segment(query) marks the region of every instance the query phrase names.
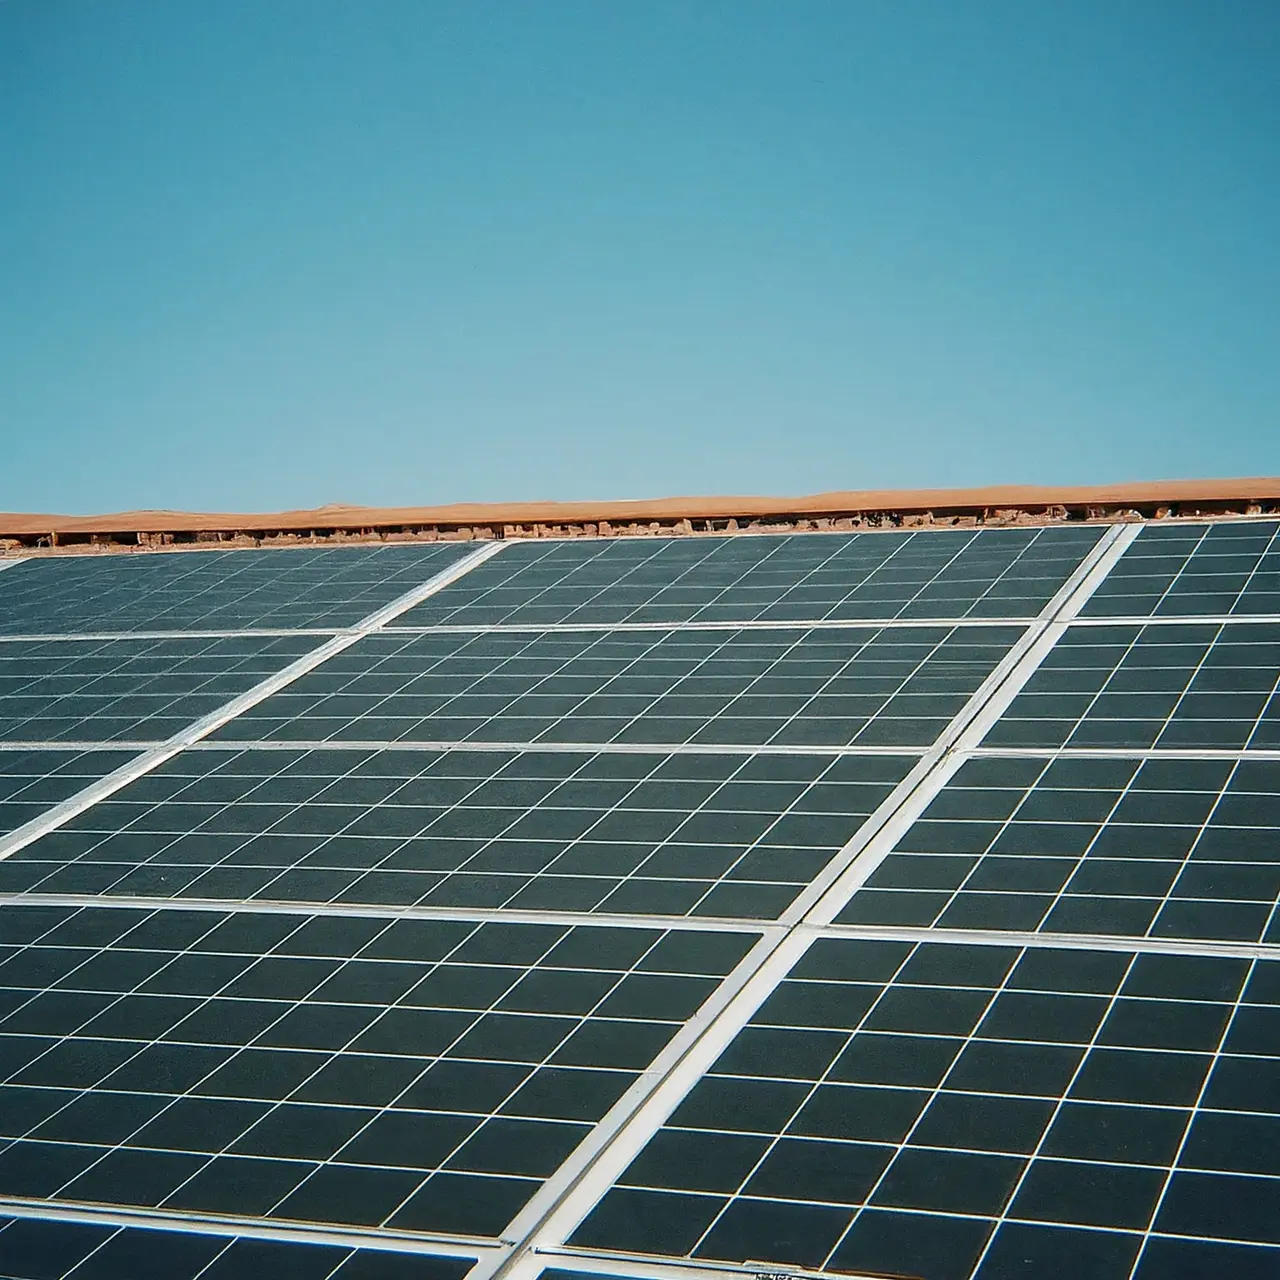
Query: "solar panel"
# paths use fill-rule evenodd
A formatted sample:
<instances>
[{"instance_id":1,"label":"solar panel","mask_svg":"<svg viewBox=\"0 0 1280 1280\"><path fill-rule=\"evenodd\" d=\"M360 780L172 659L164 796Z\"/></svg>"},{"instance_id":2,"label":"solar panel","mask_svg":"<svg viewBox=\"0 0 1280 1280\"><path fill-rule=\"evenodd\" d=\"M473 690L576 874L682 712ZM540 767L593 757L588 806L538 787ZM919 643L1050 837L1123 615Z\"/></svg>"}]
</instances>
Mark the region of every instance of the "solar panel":
<instances>
[{"instance_id":1,"label":"solar panel","mask_svg":"<svg viewBox=\"0 0 1280 1280\"><path fill-rule=\"evenodd\" d=\"M215 638L194 637L141 640L84 640L0 641L0 740L112 742L129 738L163 740L316 647L314 638L241 636Z\"/></svg>"},{"instance_id":2,"label":"solar panel","mask_svg":"<svg viewBox=\"0 0 1280 1280\"><path fill-rule=\"evenodd\" d=\"M769 620L780 621L877 618L1033 617L1059 589L1100 536L1097 527L891 534L812 535L688 540L622 539L603 541L535 542L517 545L458 584L404 615L403 625L572 624Z\"/></svg>"},{"instance_id":3,"label":"solar panel","mask_svg":"<svg viewBox=\"0 0 1280 1280\"><path fill-rule=\"evenodd\" d=\"M312 548L157 555L71 557L20 562L0 579L0 632L37 634L155 630L240 630L248 628L330 628L348 626L465 554L465 543L419 546L380 545L343 548Z\"/></svg>"},{"instance_id":4,"label":"solar panel","mask_svg":"<svg viewBox=\"0 0 1280 1280\"><path fill-rule=\"evenodd\" d=\"M1172 625L1073 627L1048 656L988 740L990 746L1049 747L1274 748L1280 744L1280 700L1274 696L1280 675L1280 625L1259 623L1230 624L1190 623Z\"/></svg>"},{"instance_id":5,"label":"solar panel","mask_svg":"<svg viewBox=\"0 0 1280 1280\"><path fill-rule=\"evenodd\" d=\"M17 564L0 584L0 908L0 1273L29 1279L280 1274L341 1280L476 1280L810 1272L923 1278L1269 1276L1279 1273L1280 900L1275 523L1239 520L1171 524L518 542L54 559Z\"/></svg>"},{"instance_id":6,"label":"solar panel","mask_svg":"<svg viewBox=\"0 0 1280 1280\"><path fill-rule=\"evenodd\" d=\"M1145 528L1135 544L1083 609L1085 616L1191 616L1280 614L1280 524L1273 521L1226 522Z\"/></svg>"},{"instance_id":7,"label":"solar panel","mask_svg":"<svg viewBox=\"0 0 1280 1280\"><path fill-rule=\"evenodd\" d=\"M0 835L4 835L35 820L56 805L83 790L88 783L97 780L134 758L133 753L104 750L17 750L0 748Z\"/></svg>"},{"instance_id":8,"label":"solar panel","mask_svg":"<svg viewBox=\"0 0 1280 1280\"><path fill-rule=\"evenodd\" d=\"M914 763L908 756L370 751L208 751L184 753L0 865L0 890L524 909L775 919L881 804Z\"/></svg>"},{"instance_id":9,"label":"solar panel","mask_svg":"<svg viewBox=\"0 0 1280 1280\"><path fill-rule=\"evenodd\" d=\"M1280 760L1150 759L1077 757L977 758L966 763L873 873L839 918L848 923L937 925L944 928L1114 934L1119 936L1279 942L1280 922L1274 913L1280 892L1280 863L1276 857L1276 832L1280 827Z\"/></svg>"},{"instance_id":10,"label":"solar panel","mask_svg":"<svg viewBox=\"0 0 1280 1280\"><path fill-rule=\"evenodd\" d=\"M771 744L913 746L932 743L1022 634L1021 628L993 627L546 633L487 635L373 635L232 722L217 736L245 740L369 741Z\"/></svg>"}]
</instances>

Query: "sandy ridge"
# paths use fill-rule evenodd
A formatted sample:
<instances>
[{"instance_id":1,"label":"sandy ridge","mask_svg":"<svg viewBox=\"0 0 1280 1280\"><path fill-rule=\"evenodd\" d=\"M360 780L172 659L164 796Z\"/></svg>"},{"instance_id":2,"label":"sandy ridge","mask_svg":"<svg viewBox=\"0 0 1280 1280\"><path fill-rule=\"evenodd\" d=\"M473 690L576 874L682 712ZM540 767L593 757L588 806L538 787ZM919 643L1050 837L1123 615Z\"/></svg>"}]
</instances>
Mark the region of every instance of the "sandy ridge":
<instances>
[{"instance_id":1,"label":"sandy ridge","mask_svg":"<svg viewBox=\"0 0 1280 1280\"><path fill-rule=\"evenodd\" d=\"M64 533L156 532L269 530L368 529L413 525L468 526L759 518L774 516L837 517L872 512L946 512L984 510L1025 510L1138 507L1156 504L1271 503L1280 500L1280 477L1233 479L1160 481L1070 487L1009 485L956 489L834 491L804 496L694 496L657 499L565 502L461 503L433 506L379 507L333 504L314 509L264 513L209 513L150 510L82 516L0 512L0 536Z\"/></svg>"}]
</instances>

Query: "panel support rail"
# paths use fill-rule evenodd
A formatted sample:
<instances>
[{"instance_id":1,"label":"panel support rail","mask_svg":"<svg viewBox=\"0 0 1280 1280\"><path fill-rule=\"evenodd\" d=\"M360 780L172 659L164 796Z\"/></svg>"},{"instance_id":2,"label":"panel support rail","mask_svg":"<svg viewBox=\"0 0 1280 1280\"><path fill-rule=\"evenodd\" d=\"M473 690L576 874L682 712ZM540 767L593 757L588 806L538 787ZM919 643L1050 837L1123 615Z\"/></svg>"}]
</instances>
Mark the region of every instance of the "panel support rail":
<instances>
[{"instance_id":1,"label":"panel support rail","mask_svg":"<svg viewBox=\"0 0 1280 1280\"><path fill-rule=\"evenodd\" d=\"M71 1201L51 1201L26 1197L0 1195L0 1216L98 1226L186 1233L232 1239L257 1239L289 1244L315 1244L354 1249L367 1248L387 1252L466 1258L481 1257L499 1247L479 1238L467 1241L415 1233L381 1230L375 1235L359 1227L313 1226L289 1222L277 1223L264 1219L159 1208L136 1208Z\"/></svg>"}]
</instances>

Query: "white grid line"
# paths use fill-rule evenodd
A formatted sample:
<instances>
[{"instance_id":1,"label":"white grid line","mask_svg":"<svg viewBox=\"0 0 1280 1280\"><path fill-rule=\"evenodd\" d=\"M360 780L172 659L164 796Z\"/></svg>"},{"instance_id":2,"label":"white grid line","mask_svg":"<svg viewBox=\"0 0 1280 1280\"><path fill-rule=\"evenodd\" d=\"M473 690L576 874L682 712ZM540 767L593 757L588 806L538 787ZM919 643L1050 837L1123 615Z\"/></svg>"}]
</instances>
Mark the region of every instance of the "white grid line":
<instances>
[{"instance_id":1,"label":"white grid line","mask_svg":"<svg viewBox=\"0 0 1280 1280\"><path fill-rule=\"evenodd\" d=\"M843 875L805 918L812 923L830 923L853 895L893 851L897 843L964 763L967 752L979 743L1039 667L1081 607L1136 535L1136 526L1117 526L1113 537L1098 544L1094 556L1083 563L1079 573L1047 608L1039 628L1029 631L1024 648L1011 650L1009 667L993 685L979 705L953 721L952 730L935 744L933 760L927 753L917 768L920 775L909 790L905 789L913 775L908 775L900 804L877 830L864 824Z\"/></svg>"},{"instance_id":2,"label":"white grid line","mask_svg":"<svg viewBox=\"0 0 1280 1280\"><path fill-rule=\"evenodd\" d=\"M184 704L207 707L226 701L231 688L252 686L306 652L306 642L280 643L280 637L249 645L228 645L220 639L202 640L194 635L175 645L160 641L109 641L80 653L69 651L61 640L35 646L35 651L10 654L0 647L0 677L6 688L0 696L0 746L24 729L55 742L67 733L106 722L105 742L117 739L120 730L127 732L188 721L194 711L182 711Z\"/></svg>"},{"instance_id":3,"label":"white grid line","mask_svg":"<svg viewBox=\"0 0 1280 1280\"><path fill-rule=\"evenodd\" d=\"M774 948L767 937L756 949L768 954L770 960L774 961L786 959L788 955L788 948L784 946ZM777 976L759 986L758 997L762 1000L776 983L789 966L789 964L778 970ZM589 1153L583 1153L584 1171L589 1167ZM807 945L806 941L797 937L797 944L802 947ZM664 1083L670 1082L672 1076L669 1074L662 1079ZM744 992L740 991L737 995L741 996ZM988 621L986 625L992 625ZM534 1206L530 1205L531 1211ZM650 745L649 750L653 750Z\"/></svg>"},{"instance_id":4,"label":"white grid line","mask_svg":"<svg viewBox=\"0 0 1280 1280\"><path fill-rule=\"evenodd\" d=\"M758 942L726 973L717 974L714 965L694 967L680 972L712 981L712 988L695 1013L679 1027L669 1014L600 1014L601 1007L629 976L638 972L645 959L666 940L667 932L649 922L642 931L651 936L648 944L634 959L611 964L600 972L609 985L586 1011L571 1013L553 1010L523 1014L518 1007L501 1011L518 1017L549 1018L573 1024L536 1060L521 1058L520 1063L529 1069L525 1078L511 1087L508 1097L529 1080L539 1067L547 1065L557 1050L593 1017L602 1016L615 1021L619 1018L673 1026L673 1034L647 1067L622 1067L635 1078L633 1084L596 1124L605 1126L611 1117L625 1116L666 1073L667 1067L681 1056L690 1041L695 1039L701 1028L739 988L767 950ZM443 955L416 961L394 958L381 961L391 968L415 964L420 970L418 977L395 1000L372 999L364 1001L362 1006L377 1011L375 1016L356 1030L343 1045L325 1047L318 1052L326 1058L305 1079L298 1081L285 1096L268 1101L263 1114L230 1138L221 1152L208 1153L205 1162L182 1183L170 1189L165 1198L172 1198L186 1184L209 1168L218 1154L225 1154L231 1145L240 1141L258 1124L265 1121L322 1071L349 1051L361 1052L356 1044L391 1011L417 1007L405 1002L439 968L475 941L486 921L479 921L474 928L452 943ZM270 1027L301 1006L324 985L332 982L344 966L358 961L396 923L393 916L372 937L351 942L346 954L336 951L330 956L335 965L320 975L308 993L269 998L252 996L253 1001L266 1000L279 1006L279 1015L268 1026L240 1033L243 1041L218 1041L234 1051L184 1088L162 1095L168 1099L156 1114L148 1117L129 1135L113 1143L94 1143L108 1148L99 1158L73 1175L72 1183L114 1152L126 1148L131 1137L152 1123L184 1098L191 1096L201 1083L232 1062L239 1052L251 1050ZM458 1010L470 1020L453 1038L452 1044L458 1043L528 975L535 972L553 972L561 968L590 970L590 965L568 959L557 966L554 958L546 969L540 968L581 921L569 921L557 935L548 937L538 958L508 965L507 985L490 999L487 1008L469 1008ZM156 949L144 947L166 957L161 965L140 978L129 989L125 983L107 1005L86 1015L91 1020L152 981L169 966L194 954L198 944L223 926L227 912L223 911L197 936ZM307 1163L317 1163L317 1170L341 1158L341 1150L352 1142L429 1071L446 1049L430 1055L419 1054L419 1070L403 1084L386 1104L360 1104L372 1113L364 1125L337 1145L334 1153L327 1158L309 1157ZM253 953L242 953L251 964L232 975L215 990L192 996L193 1006L174 1015L173 1023L163 1035L163 1043L173 1045L191 1044L202 1047L201 1040L186 1041L170 1034L176 1026L208 1006L252 969ZM402 1201L387 1212L383 1225L365 1227L354 1225L331 1228L349 1238L359 1237L367 1244L381 1243L385 1233L398 1230L385 1224L426 1182L431 1173L429 1169L419 1172L419 1180ZM411 1235L424 1245L452 1242L469 1247L469 1252L492 1237L469 1236L464 1233L446 1233L416 1229ZM78 969L104 955L117 953L120 939L103 943L67 944L84 953L83 959L63 975L64 982ZM312 916L303 913L294 926L264 954L294 955L285 944ZM138 1213L167 1213L184 1221L210 1221L211 1212L198 1210L139 1210ZM41 934L22 945L22 949L39 946L45 938L63 928L75 916L67 916L54 922ZM501 1100L480 1115L471 1131L455 1144L454 1152L480 1129L486 1118L492 1118L503 1105ZM163 914L164 904L150 903L150 913L140 921L127 924L121 937L132 929ZM126 1042L138 1041L134 1057L158 1042L158 1037L137 1036ZM287 1191L286 1197L297 1193L317 1171L313 1170ZM114 1206L110 1212L128 1215L135 1211L127 1206ZM450 1157L446 1153L432 1167L443 1167ZM759 930L739 930L739 936L759 935ZM75 1089L80 1098L92 1092L92 1088ZM121 1069L132 1059L128 1058L112 1067L112 1071ZM21 1139L13 1138L4 1143L5 1148L15 1146ZM33 1120L33 1128L46 1122L50 1116ZM675 969L661 968L654 972L675 973ZM574 1122L584 1126L592 1126L588 1119ZM42 994L35 990L29 997L29 1002ZM73 1099L58 1110L64 1110L77 1100ZM485 1176L481 1170L471 1170L478 1176ZM213 1220L226 1220L220 1213ZM263 1221L259 1219L233 1219L248 1221ZM321 1107L333 1104L316 1102ZM374 1048L363 1052L381 1052ZM455 1061L472 1061L466 1057ZM465 963L487 963L482 960ZM52 1052L56 1045L43 1052Z\"/></svg>"},{"instance_id":5,"label":"white grid line","mask_svg":"<svg viewBox=\"0 0 1280 1280\"><path fill-rule=\"evenodd\" d=\"M354 627L333 627L329 628L254 628L203 630L150 630L60 633L54 632L0 634L0 653L4 645L57 642L78 643L98 643L118 641L134 641L220 639L252 637L264 638L307 637L325 638L351 631Z\"/></svg>"},{"instance_id":6,"label":"white grid line","mask_svg":"<svg viewBox=\"0 0 1280 1280\"><path fill-rule=\"evenodd\" d=\"M1234 788L1240 766L1261 759L1259 753L1221 753L1211 757L1199 752L1160 753L1005 753L971 753L965 760L988 758L1024 760L1043 764L1034 780L1000 784L969 784L975 792L1007 792L1014 803L1006 817L936 817L935 826L972 823L984 828L978 843L942 853L894 847L888 855L905 868L915 859L953 859L957 868L970 858L974 862L954 888L945 884L876 886L875 892L920 896L922 908L932 899L941 904L930 908L935 929L1021 932L1020 927L991 924L951 925L945 917L955 905L967 901L972 907L975 894L1021 898L1044 903L1035 928L1055 937L1063 936L1051 922L1054 910L1065 902L1121 900L1150 904L1150 918L1144 926L1132 925L1113 935L1101 931L1080 936L1151 939L1170 903L1209 903L1230 907L1270 903L1265 920L1257 926L1259 940L1264 939L1278 909L1270 891L1259 887L1255 892L1179 893L1184 877L1217 867L1240 870L1267 865L1247 856L1233 858L1220 850L1215 856L1196 856L1207 833L1233 831L1261 832L1272 829L1264 820L1235 818L1214 826L1220 807L1229 800L1240 801L1255 793L1246 787ZM1024 807L1058 791L1044 785L1050 767L1062 759L1113 759L1137 765L1125 780L1097 788L1094 794L1111 796L1105 811L1090 815L1024 818ZM1168 821L1117 817L1123 802L1132 797L1151 797L1177 790L1176 780L1151 787L1144 765L1164 759L1182 762L1214 761L1232 766L1221 779L1195 789L1206 800L1203 815ZM1167 868L1170 877L1162 889L1093 888L1087 892L1071 888L1075 878L1085 867L1097 872L1116 864L1133 867L1152 864ZM1057 889L996 884L974 889L975 880L1014 859L1072 866ZM1081 849L997 849L1002 837L1025 821L1036 827L1095 827ZM1155 830L1171 826L1190 834L1181 853L1172 848L1125 854L1106 852L1094 856L1098 843L1132 827ZM1217 941L1231 940L1232 923Z\"/></svg>"},{"instance_id":7,"label":"white grid line","mask_svg":"<svg viewBox=\"0 0 1280 1280\"><path fill-rule=\"evenodd\" d=\"M226 739L192 744L192 751L355 751L436 752L463 751L470 753L506 753L632 755L722 755L896 757L913 757L927 749L919 746L887 746L869 745L829 746L804 744L624 743L572 742L565 741L427 740L366 741L341 739L299 740L278 739L257 741ZM118 744L102 744L108 748L117 748Z\"/></svg>"},{"instance_id":8,"label":"white grid line","mask_svg":"<svg viewBox=\"0 0 1280 1280\"><path fill-rule=\"evenodd\" d=\"M806 1092L795 1104L791 1118L773 1134L750 1169L738 1179L738 1185L726 1196L725 1201L698 1238L686 1251L691 1255L702 1244L744 1192L746 1185L787 1134L793 1121L829 1079L830 1073L843 1053L877 1010L914 954L914 949L906 953L880 991L852 1028L840 1029L843 1041L825 1068L818 1073L816 1079L804 1082L807 1086ZM905 1146L927 1108L926 1103L909 1131L896 1146L898 1152ZM891 1157L865 1198L870 1201L893 1162ZM837 1241L824 1260L825 1267L841 1241ZM994 1001L999 990L992 993L987 1008ZM932 1092L935 1097L941 1087L940 1083Z\"/></svg>"},{"instance_id":9,"label":"white grid line","mask_svg":"<svg viewBox=\"0 0 1280 1280\"><path fill-rule=\"evenodd\" d=\"M930 750L923 746L760 744L547 742L472 740L201 740L186 748L193 752L387 751L433 753L464 750L470 753L522 753L609 754L839 756L918 756ZM1272 761L1280 759L1280 748L1055 747L1051 746L1015 747L979 746L965 750L968 759L1091 759ZM164 745L164 740L79 741L69 740L16 740L0 743L0 756L8 752L122 753L152 750Z\"/></svg>"},{"instance_id":10,"label":"white grid line","mask_svg":"<svg viewBox=\"0 0 1280 1280\"><path fill-rule=\"evenodd\" d=\"M814 932L814 936L881 941L936 942L960 945L985 945L1056 950L1077 950L1202 957L1280 960L1280 944L1188 938L1159 938L1128 936L1116 934L1052 933L984 928L951 928L944 926L912 926L833 923L823 925L802 925L802 930Z\"/></svg>"},{"instance_id":11,"label":"white grid line","mask_svg":"<svg viewBox=\"0 0 1280 1280\"><path fill-rule=\"evenodd\" d=\"M1160 608L1174 591L1184 574L1193 577L1198 575L1188 573L1196 555L1204 545L1213 526L1209 526L1161 596L1152 609L1153 613L1158 612ZM1245 581L1236 592L1236 604L1243 598L1262 565L1265 556L1275 548L1280 537L1280 526L1277 526L1266 546L1258 555L1258 562L1248 574Z\"/></svg>"},{"instance_id":12,"label":"white grid line","mask_svg":"<svg viewBox=\"0 0 1280 1280\"><path fill-rule=\"evenodd\" d=\"M1126 992L1125 981L1142 953L1130 954L1132 948L1113 948L1130 957L1122 972L1109 979L1110 996L1105 989L1081 988L1079 992L1104 1002L1106 1007L1093 1018L1093 1031L1085 1038L1074 1036L1058 1041L1052 1036L1043 1041L1027 1037L981 1034L981 1043L1024 1048L1029 1044L1058 1044L1081 1053L1067 1084L1046 1089L1030 1089L1024 1092L1013 1089L985 1090L970 1083L951 1087L964 1095L1001 1101L1016 1096L1046 1102L1053 1100L1051 1115L1040 1124L1040 1137L1031 1150L1000 1146L970 1146L964 1143L911 1143L912 1148L925 1151L1005 1154L1026 1162L1015 1187L1003 1197L1003 1210L989 1214L980 1210L932 1208L890 1205L870 1206L875 1187L860 1196L856 1205L839 1198L798 1196L793 1198L803 1204L827 1204L851 1211L854 1215L839 1240L825 1255L828 1264L864 1209L873 1207L926 1217L967 1218L993 1224L983 1255L995 1240L995 1229L1010 1216L1014 1198L1053 1129L1053 1119L1070 1100L1071 1086L1086 1067L1091 1050L1096 1047L1117 1002L1123 1000L1130 1005L1163 1005L1171 996L1157 992ZM1235 1017L1245 998L1255 966L1249 964L1235 980L1236 995L1232 998L1206 994L1178 999L1180 1004L1230 1009L1214 1036L1211 1052L1202 1047L1177 1046L1175 1041L1164 1047L1147 1046L1140 1041L1109 1041L1105 1048L1156 1058L1166 1054L1178 1060L1191 1053L1206 1060L1195 1100L1139 1100L1135 1097L1106 1098L1084 1095L1089 1107L1125 1110L1133 1107L1185 1117L1179 1151L1183 1148L1193 1120L1202 1113L1201 1104L1213 1075L1212 1068L1222 1054ZM972 1043L980 1034L983 1018L1017 971L1027 953L986 935L974 940L980 945L1015 951L1000 982L958 985L910 982L906 989L921 991L932 989L972 991L989 997L982 1012L971 1016L974 1029L963 1035L947 1030L909 1032L905 1028L885 1029L888 1035L915 1035L961 1045ZM811 980L819 985L847 982L856 987L880 987L871 1007L852 1029L827 1027L845 1036L845 1047L857 1035L908 963L920 953L914 948L896 967L895 977L827 978L816 972L795 980L801 987ZM1067 1155L1055 1152L1052 1157L1055 1163L1087 1167L1093 1166L1158 1170L1170 1179L1179 1167L1177 1156L1127 1160L1100 1155ZM549 1240L521 1256L524 1263L536 1255L553 1264L562 1256L582 1258L584 1270L586 1259L613 1262L614 1255L604 1246L581 1246ZM1144 1228L1112 1224L1073 1222L1066 1219L1054 1219L1019 1212L1015 1220L1021 1224L1121 1234L1136 1238L1144 1233ZM890 1093L903 1088L924 1092L935 1098L945 1089L952 1070L960 1061L961 1053L958 1049L950 1054L950 1067L943 1071L939 1083L933 1086L899 1081L878 1083L852 1078L858 1089L873 1091L883 1089ZM627 1184L682 1195L733 1199L745 1193L751 1172L735 1175L736 1191L725 1188L700 1190L663 1182ZM1211 1232L1188 1235L1153 1229L1159 1204L1147 1216L1146 1235L1166 1239L1184 1239L1223 1244L1243 1244L1276 1250L1280 1259L1280 1245L1219 1236ZM654 1274L679 1274L687 1267L692 1275L700 1268L712 1273L722 1270L752 1270L754 1264L712 1259L672 1258L651 1260L655 1266L670 1265L676 1270ZM928 1103L920 1107L906 1137L897 1142L865 1137L814 1137L815 1143L852 1144L868 1141L902 1150L928 1113ZM717 1076L729 1080L783 1078L806 1088L805 1098L811 1097L839 1060L839 1051L815 1083L806 1075L798 1079L781 1072L775 1078L751 1072L744 1075L717 1072ZM730 1126L711 1126L693 1125L691 1131L727 1134L746 1132L759 1139L768 1139L773 1131L768 1128L740 1130ZM809 1033L820 1024L813 1022L770 1021L759 1025L771 1030ZM753 1269L790 1274L826 1275L818 1269L766 1263ZM803 1106L803 1100L787 1102L792 1118L780 1127L770 1146L783 1138ZM1033 985L1017 988L1030 994L1068 994L1072 988ZM1197 1174L1227 1177L1241 1176L1237 1169L1216 1169L1190 1165ZM1226 1114L1244 1116L1271 1116L1272 1110L1247 1110L1230 1105ZM1254 1173L1249 1175L1265 1182L1280 1183L1280 1174ZM923 936L910 941L931 944L944 941L921 930ZM1236 1058L1271 1060L1260 1052L1231 1055ZM518 1265L509 1274L531 1277L535 1272ZM624 1261L641 1263L640 1255L627 1253ZM874 1183L879 1186L891 1168L892 1161ZM618 1274L647 1274L629 1267ZM727 1209L728 1203L716 1214L717 1221ZM980 1263L975 1261L969 1274L976 1273ZM690 1254L698 1246L688 1246ZM711 1227L699 1239L705 1239Z\"/></svg>"},{"instance_id":13,"label":"white grid line","mask_svg":"<svg viewBox=\"0 0 1280 1280\"><path fill-rule=\"evenodd\" d=\"M441 624L412 626L401 622L382 629L389 634L406 635L566 634L619 631L635 632L676 630L694 632L710 632L728 630L767 631L796 629L821 630L860 628L908 630L933 627L966 628L1027 625L1031 618L1016 615L962 616L915 618L884 616L847 618L799 617L792 619L766 619L560 623ZM129 631L0 633L0 645L57 641L74 642L101 642L123 640L174 640L200 638L220 639L248 637L279 638L295 636L324 638L349 633L354 626L276 628L260 627L209 629L142 629ZM1271 614L1119 615L1079 617L1071 625L1080 628L1103 628L1113 626L1184 626L1192 624L1280 624L1280 613Z\"/></svg>"}]
</instances>

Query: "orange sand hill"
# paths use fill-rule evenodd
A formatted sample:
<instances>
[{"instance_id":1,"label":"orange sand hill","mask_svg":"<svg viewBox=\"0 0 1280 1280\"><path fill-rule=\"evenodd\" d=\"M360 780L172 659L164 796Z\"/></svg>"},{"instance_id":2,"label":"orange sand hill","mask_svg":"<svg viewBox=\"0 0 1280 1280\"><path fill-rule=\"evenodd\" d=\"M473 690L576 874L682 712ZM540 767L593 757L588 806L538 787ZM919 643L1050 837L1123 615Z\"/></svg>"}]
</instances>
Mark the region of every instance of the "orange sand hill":
<instances>
[{"instance_id":1,"label":"orange sand hill","mask_svg":"<svg viewBox=\"0 0 1280 1280\"><path fill-rule=\"evenodd\" d=\"M197 531L222 532L261 529L296 531L424 526L449 527L649 521L744 519L775 517L836 518L870 512L937 513L990 510L1039 512L1051 508L1122 509L1126 507L1271 504L1280 501L1280 478L1170 481L1076 487L998 486L970 489L836 491L800 497L679 497L649 500L499 503L463 503L429 507L365 507L336 504L315 509L274 513L198 513L151 510L89 516L38 514L0 514L0 537L45 534L106 534L124 531L146 533Z\"/></svg>"}]
</instances>

